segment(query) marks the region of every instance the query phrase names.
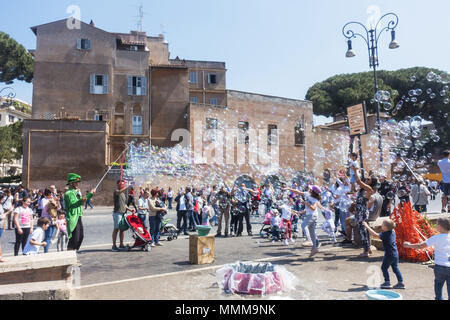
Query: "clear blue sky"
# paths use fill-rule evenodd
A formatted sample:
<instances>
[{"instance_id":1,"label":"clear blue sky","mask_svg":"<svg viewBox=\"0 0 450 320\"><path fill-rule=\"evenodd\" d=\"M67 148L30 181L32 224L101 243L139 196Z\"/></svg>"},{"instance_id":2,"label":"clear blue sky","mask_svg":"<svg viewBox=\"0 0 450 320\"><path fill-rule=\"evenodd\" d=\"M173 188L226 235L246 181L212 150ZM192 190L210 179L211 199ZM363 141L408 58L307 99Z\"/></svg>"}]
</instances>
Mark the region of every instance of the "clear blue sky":
<instances>
[{"instance_id":1,"label":"clear blue sky","mask_svg":"<svg viewBox=\"0 0 450 320\"><path fill-rule=\"evenodd\" d=\"M450 0L398 0L394 1L380 0L191 0L108 0L71 1L61 0L17 0L13 1L2 1L0 23L0 30L9 34L28 49L36 48L36 38L29 27L69 17L66 9L71 5L78 5L81 10L81 20L88 23L93 19L97 27L112 32L128 32L136 29L139 4L143 2L145 15L143 26L148 35L157 35L164 32L168 41L172 59L178 56L183 59L225 61L227 66L227 87L231 89L298 99L304 99L308 89L314 84L336 74L369 71L367 50L361 39L353 41L357 57L350 59L345 59L346 43L341 31L345 23L354 20L365 23L372 14L368 13L368 8L373 5L377 6L383 14L391 11L397 13L400 19L396 34L401 46L398 50L388 50L390 35L386 33L380 40L380 69L390 70L419 66L433 67L450 72L450 44L448 40ZM15 82L17 97L27 101L32 101L32 85Z\"/></svg>"}]
</instances>

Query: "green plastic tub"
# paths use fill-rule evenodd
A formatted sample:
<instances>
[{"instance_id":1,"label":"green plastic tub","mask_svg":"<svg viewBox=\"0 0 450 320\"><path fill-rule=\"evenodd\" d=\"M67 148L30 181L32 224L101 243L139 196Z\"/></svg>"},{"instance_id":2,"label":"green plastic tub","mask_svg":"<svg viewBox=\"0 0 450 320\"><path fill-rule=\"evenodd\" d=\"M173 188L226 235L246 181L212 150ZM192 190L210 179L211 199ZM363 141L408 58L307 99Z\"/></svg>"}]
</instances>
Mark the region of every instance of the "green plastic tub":
<instances>
[{"instance_id":1,"label":"green plastic tub","mask_svg":"<svg viewBox=\"0 0 450 320\"><path fill-rule=\"evenodd\" d=\"M198 236L207 236L212 228L211 226L203 226L199 225L198 227L197 225Z\"/></svg>"}]
</instances>

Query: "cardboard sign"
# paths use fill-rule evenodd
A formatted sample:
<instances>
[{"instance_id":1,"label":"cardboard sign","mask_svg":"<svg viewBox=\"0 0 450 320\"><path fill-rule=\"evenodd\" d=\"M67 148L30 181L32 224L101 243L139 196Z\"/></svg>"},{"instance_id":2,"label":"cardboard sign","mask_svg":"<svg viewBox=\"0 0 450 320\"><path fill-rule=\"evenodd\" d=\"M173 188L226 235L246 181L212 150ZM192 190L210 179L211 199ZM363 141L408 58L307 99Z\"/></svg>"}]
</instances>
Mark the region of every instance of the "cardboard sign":
<instances>
[{"instance_id":1,"label":"cardboard sign","mask_svg":"<svg viewBox=\"0 0 450 320\"><path fill-rule=\"evenodd\" d=\"M348 123L350 130L350 136L363 135L367 133L367 126L366 111L365 104L357 104L359 105L352 106L347 108Z\"/></svg>"}]
</instances>

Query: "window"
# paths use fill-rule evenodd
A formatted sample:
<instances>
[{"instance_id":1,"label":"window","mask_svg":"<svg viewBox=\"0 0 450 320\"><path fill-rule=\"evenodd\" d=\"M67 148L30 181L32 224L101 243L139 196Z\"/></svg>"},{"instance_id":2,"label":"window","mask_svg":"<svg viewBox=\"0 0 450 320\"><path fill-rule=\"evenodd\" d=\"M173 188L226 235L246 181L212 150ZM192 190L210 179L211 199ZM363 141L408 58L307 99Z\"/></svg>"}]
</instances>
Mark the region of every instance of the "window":
<instances>
[{"instance_id":1,"label":"window","mask_svg":"<svg viewBox=\"0 0 450 320\"><path fill-rule=\"evenodd\" d=\"M12 123L15 121L15 117L11 115L9 115L9 122Z\"/></svg>"},{"instance_id":2,"label":"window","mask_svg":"<svg viewBox=\"0 0 450 320\"><path fill-rule=\"evenodd\" d=\"M278 144L278 140L277 125L274 125L270 124L269 126L268 124L268 144L270 145L274 145Z\"/></svg>"},{"instance_id":3,"label":"window","mask_svg":"<svg viewBox=\"0 0 450 320\"><path fill-rule=\"evenodd\" d=\"M238 143L243 144L243 143L248 144L249 142L249 136L248 132L249 128L249 123L244 121L239 121L238 123L239 135L238 139Z\"/></svg>"},{"instance_id":4,"label":"window","mask_svg":"<svg viewBox=\"0 0 450 320\"><path fill-rule=\"evenodd\" d=\"M190 100L191 103L196 104L198 103L198 98L196 97L191 97Z\"/></svg>"},{"instance_id":5,"label":"window","mask_svg":"<svg viewBox=\"0 0 450 320\"><path fill-rule=\"evenodd\" d=\"M211 84L216 84L217 82L217 78L216 74L208 74L208 83Z\"/></svg>"},{"instance_id":6,"label":"window","mask_svg":"<svg viewBox=\"0 0 450 320\"><path fill-rule=\"evenodd\" d=\"M295 144L296 146L300 146L305 145L305 134L303 126L300 124L298 124L295 128L295 134L294 132L295 138Z\"/></svg>"},{"instance_id":7,"label":"window","mask_svg":"<svg viewBox=\"0 0 450 320\"><path fill-rule=\"evenodd\" d=\"M210 101L210 105L218 105L218 99L216 98L211 98Z\"/></svg>"},{"instance_id":8,"label":"window","mask_svg":"<svg viewBox=\"0 0 450 320\"><path fill-rule=\"evenodd\" d=\"M131 46L130 47L130 51L138 51L138 46L133 45Z\"/></svg>"},{"instance_id":9,"label":"window","mask_svg":"<svg viewBox=\"0 0 450 320\"><path fill-rule=\"evenodd\" d=\"M198 75L197 71L191 71L189 74L189 82L193 84L197 84L198 82Z\"/></svg>"},{"instance_id":10,"label":"window","mask_svg":"<svg viewBox=\"0 0 450 320\"><path fill-rule=\"evenodd\" d=\"M94 116L94 120L97 121L103 121L103 115L101 114L95 114Z\"/></svg>"},{"instance_id":11,"label":"window","mask_svg":"<svg viewBox=\"0 0 450 320\"><path fill-rule=\"evenodd\" d=\"M90 93L93 94L108 94L108 75L100 74L91 74L90 79Z\"/></svg>"},{"instance_id":12,"label":"window","mask_svg":"<svg viewBox=\"0 0 450 320\"><path fill-rule=\"evenodd\" d=\"M132 127L132 134L135 135L142 135L142 116L134 115L133 114Z\"/></svg>"},{"instance_id":13,"label":"window","mask_svg":"<svg viewBox=\"0 0 450 320\"><path fill-rule=\"evenodd\" d=\"M77 41L77 49L82 50L90 50L91 48L91 40L87 39L82 39L78 38Z\"/></svg>"},{"instance_id":14,"label":"window","mask_svg":"<svg viewBox=\"0 0 450 320\"><path fill-rule=\"evenodd\" d=\"M128 95L131 95L142 96L146 95L146 85L147 87L146 77L138 76L129 76L128 79Z\"/></svg>"}]
</instances>

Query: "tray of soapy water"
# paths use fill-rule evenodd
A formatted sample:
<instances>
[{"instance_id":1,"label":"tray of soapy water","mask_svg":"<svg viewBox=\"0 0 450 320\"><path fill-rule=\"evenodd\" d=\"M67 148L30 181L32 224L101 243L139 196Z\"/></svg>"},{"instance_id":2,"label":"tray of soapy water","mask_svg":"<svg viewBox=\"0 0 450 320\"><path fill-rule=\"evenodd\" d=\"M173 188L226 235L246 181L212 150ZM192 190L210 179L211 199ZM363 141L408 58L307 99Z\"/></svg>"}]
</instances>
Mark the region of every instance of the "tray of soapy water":
<instances>
[{"instance_id":1,"label":"tray of soapy water","mask_svg":"<svg viewBox=\"0 0 450 320\"><path fill-rule=\"evenodd\" d=\"M226 292L232 294L255 295L265 295L294 290L297 280L295 276L283 267L274 265L270 263L238 262L232 264L228 264L216 271L216 278L220 288Z\"/></svg>"}]
</instances>

